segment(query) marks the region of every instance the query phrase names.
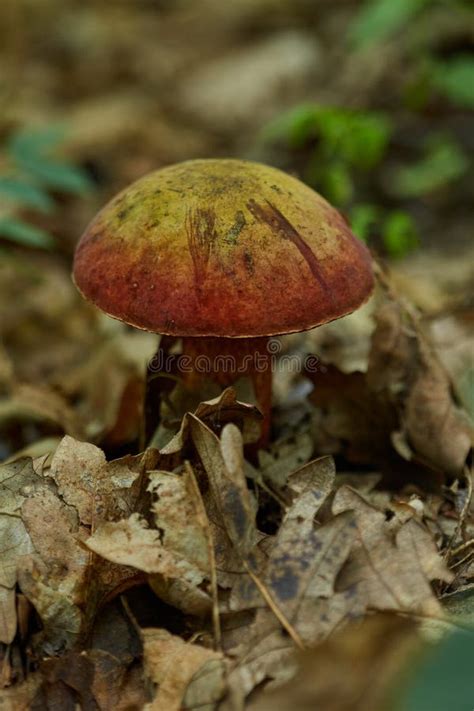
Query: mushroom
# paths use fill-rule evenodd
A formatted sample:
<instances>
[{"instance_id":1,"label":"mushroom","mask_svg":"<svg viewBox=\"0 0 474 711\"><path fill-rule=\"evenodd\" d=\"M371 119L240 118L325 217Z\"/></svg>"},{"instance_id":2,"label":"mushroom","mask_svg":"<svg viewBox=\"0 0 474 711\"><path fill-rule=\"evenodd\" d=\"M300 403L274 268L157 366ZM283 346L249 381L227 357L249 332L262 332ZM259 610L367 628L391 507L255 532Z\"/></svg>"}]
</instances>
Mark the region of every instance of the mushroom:
<instances>
[{"instance_id":1,"label":"mushroom","mask_svg":"<svg viewBox=\"0 0 474 711\"><path fill-rule=\"evenodd\" d=\"M374 285L369 250L354 236L344 218L323 198L298 180L272 167L240 159L189 160L145 175L111 200L89 225L76 248L73 279L82 295L109 315L138 328L182 339L182 351L194 367L182 377L189 384L195 384L206 374L225 387L244 375L250 376L263 417L261 445L268 440L271 404L272 355L268 337L310 329L355 311L368 297Z\"/></svg>"}]
</instances>

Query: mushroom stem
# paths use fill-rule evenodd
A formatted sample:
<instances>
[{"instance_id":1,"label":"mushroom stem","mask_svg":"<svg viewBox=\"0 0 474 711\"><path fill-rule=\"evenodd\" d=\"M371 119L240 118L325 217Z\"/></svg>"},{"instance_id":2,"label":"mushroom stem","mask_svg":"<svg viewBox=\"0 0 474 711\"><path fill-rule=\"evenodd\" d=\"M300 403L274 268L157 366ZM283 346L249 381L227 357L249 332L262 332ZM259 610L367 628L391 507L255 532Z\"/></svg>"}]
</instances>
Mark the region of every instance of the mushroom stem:
<instances>
[{"instance_id":1,"label":"mushroom stem","mask_svg":"<svg viewBox=\"0 0 474 711\"><path fill-rule=\"evenodd\" d=\"M182 341L182 353L189 358L189 372L184 374L184 379L189 388L196 388L203 379L212 379L224 388L232 385L242 377L249 377L252 383L257 404L263 416L261 435L257 444L260 448L268 444L271 420L272 388L272 355L268 347L269 338L265 337L243 338L208 337L184 337Z\"/></svg>"}]
</instances>

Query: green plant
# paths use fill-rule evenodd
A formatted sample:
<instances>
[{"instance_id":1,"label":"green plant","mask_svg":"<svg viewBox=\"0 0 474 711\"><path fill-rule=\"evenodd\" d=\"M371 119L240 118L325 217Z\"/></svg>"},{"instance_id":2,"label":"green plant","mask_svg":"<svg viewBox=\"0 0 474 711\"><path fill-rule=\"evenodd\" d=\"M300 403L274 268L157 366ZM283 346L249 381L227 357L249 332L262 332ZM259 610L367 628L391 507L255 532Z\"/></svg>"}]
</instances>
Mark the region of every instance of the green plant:
<instances>
[{"instance_id":1,"label":"green plant","mask_svg":"<svg viewBox=\"0 0 474 711\"><path fill-rule=\"evenodd\" d=\"M61 127L50 127L43 129L32 129L28 128L17 130L7 138L0 159L0 237L22 245L47 249L53 247L54 238L46 231L26 220L22 215L25 210L46 214L51 213L56 205L52 193L61 193L82 194L91 187L90 181L81 169L58 157L58 150L65 134Z\"/></svg>"},{"instance_id":2,"label":"green plant","mask_svg":"<svg viewBox=\"0 0 474 711\"><path fill-rule=\"evenodd\" d=\"M353 172L357 170L367 171L375 167L384 156L391 134L392 129L390 120L382 114L309 104L298 107L279 117L264 129L263 140L270 141L283 139L290 148L299 149L310 141L318 142L315 150L311 153L305 173L306 181L320 188L329 199L339 205L343 205L352 199L354 192Z\"/></svg>"},{"instance_id":3,"label":"green plant","mask_svg":"<svg viewBox=\"0 0 474 711\"><path fill-rule=\"evenodd\" d=\"M448 136L432 134L422 148L423 154L416 163L399 167L394 176L394 187L397 194L403 197L420 197L441 188L463 176L468 168L469 162L462 152L459 146Z\"/></svg>"},{"instance_id":4,"label":"green plant","mask_svg":"<svg viewBox=\"0 0 474 711\"><path fill-rule=\"evenodd\" d=\"M431 64L432 68L430 76L432 87L437 90L449 99L455 105L468 108L474 108L474 57L471 55L460 53L451 59L444 62L433 60Z\"/></svg>"},{"instance_id":5,"label":"green plant","mask_svg":"<svg viewBox=\"0 0 474 711\"><path fill-rule=\"evenodd\" d=\"M365 2L357 14L349 31L349 38L357 50L380 42L392 36L402 29L424 9L428 6L436 4L437 0L371 0Z\"/></svg>"},{"instance_id":6,"label":"green plant","mask_svg":"<svg viewBox=\"0 0 474 711\"><path fill-rule=\"evenodd\" d=\"M285 141L290 149L297 149L310 145L310 150L304 174L305 181L315 187L332 202L349 214L355 234L365 241L369 241L373 233L380 233L383 245L391 256L401 256L417 245L416 227L410 215L399 210L392 211L373 204L364 202L361 198L359 187L384 159L392 137L393 127L390 118L380 113L308 104L296 108L279 117L265 128L263 135L264 141Z\"/></svg>"},{"instance_id":7,"label":"green plant","mask_svg":"<svg viewBox=\"0 0 474 711\"><path fill-rule=\"evenodd\" d=\"M410 63L405 98L412 108L422 108L434 94L445 98L456 107L474 108L474 59L472 55L461 51L446 59L439 59L436 55L436 49L425 42L425 29L430 26L441 26L440 11L451 17L457 13L459 18L459 27L466 27L473 22L472 3L467 0L369 0L362 4L349 28L348 40L354 50L364 50L369 47L379 45L383 42L403 33L405 52Z\"/></svg>"},{"instance_id":8,"label":"green plant","mask_svg":"<svg viewBox=\"0 0 474 711\"><path fill-rule=\"evenodd\" d=\"M448 187L464 175L468 169L469 162L456 142L449 134L432 133L418 146L414 146L412 159L401 162L394 147L395 129L392 119L383 113L305 104L278 117L265 127L262 136L264 142L284 144L289 151L304 151L306 160L303 169L303 176L306 182L317 189L331 202L348 214L355 233L363 240L371 241L375 234L389 255L400 258L419 244L416 222L403 204L406 200L421 199L440 189ZM385 186L386 196L380 195L380 175L383 171L385 161L391 155L391 177ZM366 194L376 195L381 203L367 202Z\"/></svg>"}]
</instances>

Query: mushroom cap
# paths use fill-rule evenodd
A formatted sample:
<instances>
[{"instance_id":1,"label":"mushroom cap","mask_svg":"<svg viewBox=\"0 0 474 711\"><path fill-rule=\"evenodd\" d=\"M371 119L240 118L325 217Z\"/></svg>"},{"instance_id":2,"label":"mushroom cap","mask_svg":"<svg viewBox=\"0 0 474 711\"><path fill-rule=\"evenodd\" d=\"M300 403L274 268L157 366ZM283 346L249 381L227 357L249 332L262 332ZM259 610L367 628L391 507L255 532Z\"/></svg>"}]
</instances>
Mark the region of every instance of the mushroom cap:
<instances>
[{"instance_id":1,"label":"mushroom cap","mask_svg":"<svg viewBox=\"0 0 474 711\"><path fill-rule=\"evenodd\" d=\"M74 264L74 280L82 295L108 314L138 328L168 335L238 337L267 336L309 329L352 312L368 298L374 284L369 251L352 233L344 218L321 196L296 179L274 168L248 161L228 159L187 161L152 172L132 184L109 202L87 228L77 247Z\"/></svg>"}]
</instances>

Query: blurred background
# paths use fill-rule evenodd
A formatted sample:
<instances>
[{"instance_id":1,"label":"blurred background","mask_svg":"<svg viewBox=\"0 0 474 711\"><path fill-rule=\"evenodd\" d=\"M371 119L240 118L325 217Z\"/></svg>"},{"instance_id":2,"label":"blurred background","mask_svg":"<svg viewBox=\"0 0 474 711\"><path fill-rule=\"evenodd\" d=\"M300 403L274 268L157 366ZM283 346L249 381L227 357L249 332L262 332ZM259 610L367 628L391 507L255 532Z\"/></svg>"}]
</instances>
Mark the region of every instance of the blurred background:
<instances>
[{"instance_id":1,"label":"blurred background","mask_svg":"<svg viewBox=\"0 0 474 711\"><path fill-rule=\"evenodd\" d=\"M474 88L474 16L471 2L456 0L149 0L1 0L0 11L0 385L5 396L0 406L0 456L62 431L108 444L130 442L136 435L136 418L129 413L140 408L140 368L154 348L154 337L135 333L133 343L120 341L119 324L105 322L80 301L69 277L74 246L87 223L110 196L148 171L167 164L196 157L235 156L264 161L294 173L338 206L379 257L393 264L395 277L418 308L433 319L442 342L462 344L471 313L466 308L472 261L472 169ZM460 398L468 402L463 383L459 383ZM450 352L451 366L461 356Z\"/></svg>"}]
</instances>

